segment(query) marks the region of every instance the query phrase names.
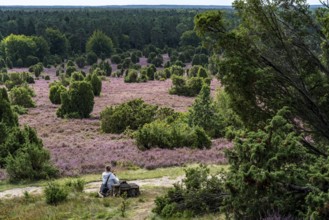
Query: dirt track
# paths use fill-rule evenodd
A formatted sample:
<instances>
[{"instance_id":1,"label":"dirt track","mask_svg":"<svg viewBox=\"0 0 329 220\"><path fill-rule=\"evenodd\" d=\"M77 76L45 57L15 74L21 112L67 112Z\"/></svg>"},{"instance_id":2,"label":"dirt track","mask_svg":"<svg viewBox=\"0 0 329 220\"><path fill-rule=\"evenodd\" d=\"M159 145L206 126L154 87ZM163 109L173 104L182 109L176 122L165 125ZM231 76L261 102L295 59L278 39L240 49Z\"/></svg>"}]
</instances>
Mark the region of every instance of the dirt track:
<instances>
[{"instance_id":1,"label":"dirt track","mask_svg":"<svg viewBox=\"0 0 329 220\"><path fill-rule=\"evenodd\" d=\"M171 187L174 183L182 181L183 177L184 176L180 176L175 179L171 179L167 176L163 176L165 177L158 178L139 180L128 181L130 182L128 183L134 183L138 184L142 189L143 187L144 186L154 186ZM27 192L30 194L41 194L43 190L43 187L35 187L31 186L33 187L16 188L0 192L0 199L8 198L8 199L17 197L21 197L24 196L24 193ZM84 191L88 193L96 192L98 191L101 184L101 182L92 182L87 184L86 183L85 189Z\"/></svg>"}]
</instances>

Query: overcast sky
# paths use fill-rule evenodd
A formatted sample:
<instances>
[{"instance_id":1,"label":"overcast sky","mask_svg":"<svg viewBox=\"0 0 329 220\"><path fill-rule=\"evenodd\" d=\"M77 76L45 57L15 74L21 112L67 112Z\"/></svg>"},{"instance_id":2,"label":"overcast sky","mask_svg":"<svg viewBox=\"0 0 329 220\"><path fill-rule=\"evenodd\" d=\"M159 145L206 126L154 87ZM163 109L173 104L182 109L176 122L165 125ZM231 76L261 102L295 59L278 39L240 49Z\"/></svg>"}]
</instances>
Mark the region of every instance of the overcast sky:
<instances>
[{"instance_id":1,"label":"overcast sky","mask_svg":"<svg viewBox=\"0 0 329 220\"><path fill-rule=\"evenodd\" d=\"M77 5L88 5L92 6L109 5L158 5L162 4L171 5L231 5L232 0L178 0L88 0L32 0L0 0L0 5L72 5L76 6ZM319 0L307 0L311 4L319 4Z\"/></svg>"}]
</instances>

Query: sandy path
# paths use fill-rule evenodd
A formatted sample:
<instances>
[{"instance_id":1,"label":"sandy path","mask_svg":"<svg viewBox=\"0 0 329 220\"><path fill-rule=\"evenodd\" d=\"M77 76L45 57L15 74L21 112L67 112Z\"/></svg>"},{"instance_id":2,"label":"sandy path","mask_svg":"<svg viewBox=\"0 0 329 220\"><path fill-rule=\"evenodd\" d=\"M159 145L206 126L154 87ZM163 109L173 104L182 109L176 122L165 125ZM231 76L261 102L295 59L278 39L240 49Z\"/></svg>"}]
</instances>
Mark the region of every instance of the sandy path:
<instances>
[{"instance_id":1,"label":"sandy path","mask_svg":"<svg viewBox=\"0 0 329 220\"><path fill-rule=\"evenodd\" d=\"M180 176L174 179L171 179L167 176L163 176L165 177L158 178L139 180L135 180L127 182L130 183L134 183L138 184L142 189L143 187L144 186L154 186L171 187L174 183L179 182L181 182L184 177L185 176ZM25 187L23 188L16 188L0 192L0 199L8 198L9 199L17 197L20 197L24 196L24 193L27 192L34 195L41 194L43 190L43 187ZM92 182L87 184L86 183L85 189L84 191L88 193L96 192L98 191L101 184L101 182Z\"/></svg>"}]
</instances>

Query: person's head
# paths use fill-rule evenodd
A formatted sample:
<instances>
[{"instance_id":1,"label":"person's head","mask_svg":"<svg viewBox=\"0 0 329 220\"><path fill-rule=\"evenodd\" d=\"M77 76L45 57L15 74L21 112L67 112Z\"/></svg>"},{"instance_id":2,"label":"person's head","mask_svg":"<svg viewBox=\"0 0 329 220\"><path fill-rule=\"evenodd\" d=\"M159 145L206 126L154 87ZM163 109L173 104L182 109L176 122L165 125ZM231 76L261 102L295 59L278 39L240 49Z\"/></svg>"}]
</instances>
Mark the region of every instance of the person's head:
<instances>
[{"instance_id":1,"label":"person's head","mask_svg":"<svg viewBox=\"0 0 329 220\"><path fill-rule=\"evenodd\" d=\"M107 172L111 172L111 166L107 165L105 168L105 169Z\"/></svg>"}]
</instances>

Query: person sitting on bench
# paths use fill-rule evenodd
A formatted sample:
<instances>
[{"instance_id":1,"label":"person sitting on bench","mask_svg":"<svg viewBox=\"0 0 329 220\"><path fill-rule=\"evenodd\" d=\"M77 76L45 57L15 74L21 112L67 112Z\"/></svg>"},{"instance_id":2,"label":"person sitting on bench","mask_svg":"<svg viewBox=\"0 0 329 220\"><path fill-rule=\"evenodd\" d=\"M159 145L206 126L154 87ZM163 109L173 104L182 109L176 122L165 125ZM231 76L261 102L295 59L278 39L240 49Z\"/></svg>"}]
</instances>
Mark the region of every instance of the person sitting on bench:
<instances>
[{"instance_id":1,"label":"person sitting on bench","mask_svg":"<svg viewBox=\"0 0 329 220\"><path fill-rule=\"evenodd\" d=\"M109 195L110 190L112 189L112 185L114 184L118 184L119 182L119 180L113 172L112 173L111 166L106 166L105 168L105 172L102 173L102 183L99 194L104 197Z\"/></svg>"}]
</instances>

